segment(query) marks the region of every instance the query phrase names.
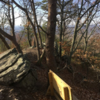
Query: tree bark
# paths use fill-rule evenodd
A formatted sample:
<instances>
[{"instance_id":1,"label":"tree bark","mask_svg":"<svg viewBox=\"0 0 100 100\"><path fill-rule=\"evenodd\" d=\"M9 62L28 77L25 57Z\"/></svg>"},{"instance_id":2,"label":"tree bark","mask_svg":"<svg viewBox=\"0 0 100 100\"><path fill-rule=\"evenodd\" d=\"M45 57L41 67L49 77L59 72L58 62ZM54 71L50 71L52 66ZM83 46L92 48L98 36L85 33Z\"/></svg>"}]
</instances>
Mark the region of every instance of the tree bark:
<instances>
[{"instance_id":1,"label":"tree bark","mask_svg":"<svg viewBox=\"0 0 100 100\"><path fill-rule=\"evenodd\" d=\"M87 47L87 41L85 41L84 46L84 55L86 53Z\"/></svg>"},{"instance_id":2,"label":"tree bark","mask_svg":"<svg viewBox=\"0 0 100 100\"><path fill-rule=\"evenodd\" d=\"M54 43L55 35L56 21L56 6L57 0L48 0L48 32L46 40L46 59L47 65L49 68L50 69L56 67L55 59L54 54Z\"/></svg>"},{"instance_id":3,"label":"tree bark","mask_svg":"<svg viewBox=\"0 0 100 100\"><path fill-rule=\"evenodd\" d=\"M61 19L60 30L60 44L59 48L60 52L60 59L62 55L62 48L61 44L63 36L63 18L64 10L63 12L64 8L64 0L62 1L61 10L61 16L60 14Z\"/></svg>"},{"instance_id":4,"label":"tree bark","mask_svg":"<svg viewBox=\"0 0 100 100\"><path fill-rule=\"evenodd\" d=\"M30 37L29 26L27 26L27 35L28 41L30 48L32 46Z\"/></svg>"}]
</instances>

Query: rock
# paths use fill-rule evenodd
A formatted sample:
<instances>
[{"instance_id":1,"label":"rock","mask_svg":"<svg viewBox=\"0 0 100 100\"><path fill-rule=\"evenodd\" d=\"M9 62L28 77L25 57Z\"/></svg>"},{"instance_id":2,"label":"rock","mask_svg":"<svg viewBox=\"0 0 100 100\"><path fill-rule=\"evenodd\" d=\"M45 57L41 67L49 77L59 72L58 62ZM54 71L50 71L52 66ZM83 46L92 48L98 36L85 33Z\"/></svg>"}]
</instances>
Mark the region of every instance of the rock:
<instances>
[{"instance_id":1,"label":"rock","mask_svg":"<svg viewBox=\"0 0 100 100\"><path fill-rule=\"evenodd\" d=\"M24 88L28 87L26 88L31 89L33 86L34 88L34 85L36 81L36 75L34 73L33 75L34 71L32 72L32 69L23 79L20 83L19 86L22 87L26 87Z\"/></svg>"},{"instance_id":2,"label":"rock","mask_svg":"<svg viewBox=\"0 0 100 100\"><path fill-rule=\"evenodd\" d=\"M30 88L34 87L36 79L36 75L34 75L34 71L35 72L33 68L33 71L30 67L30 65L29 61L28 61L24 58L26 57L21 54L18 54L16 50L17 49L11 49L7 51L0 55L0 84L6 85L10 85L16 83L19 85L17 86L26 87L30 87Z\"/></svg>"},{"instance_id":3,"label":"rock","mask_svg":"<svg viewBox=\"0 0 100 100\"><path fill-rule=\"evenodd\" d=\"M20 54L12 54L14 53L11 54L7 56L1 60L0 61L0 74L4 71L6 70L15 64L17 61L22 55Z\"/></svg>"},{"instance_id":4,"label":"rock","mask_svg":"<svg viewBox=\"0 0 100 100\"><path fill-rule=\"evenodd\" d=\"M15 48L13 49L8 50L1 54L0 55L0 60L7 56L11 53L17 53L17 50Z\"/></svg>"}]
</instances>

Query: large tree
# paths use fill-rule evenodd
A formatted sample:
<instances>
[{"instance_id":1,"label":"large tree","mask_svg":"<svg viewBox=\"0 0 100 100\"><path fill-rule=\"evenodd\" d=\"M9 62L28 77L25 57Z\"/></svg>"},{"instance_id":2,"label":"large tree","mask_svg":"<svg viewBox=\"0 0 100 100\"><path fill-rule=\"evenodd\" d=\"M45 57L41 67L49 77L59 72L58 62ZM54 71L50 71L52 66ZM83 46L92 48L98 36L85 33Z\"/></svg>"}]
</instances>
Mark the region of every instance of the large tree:
<instances>
[{"instance_id":1,"label":"large tree","mask_svg":"<svg viewBox=\"0 0 100 100\"><path fill-rule=\"evenodd\" d=\"M46 61L49 68L55 67L56 66L55 62L54 51L54 42L55 36L56 22L56 8L57 0L48 0L48 30L46 40Z\"/></svg>"}]
</instances>

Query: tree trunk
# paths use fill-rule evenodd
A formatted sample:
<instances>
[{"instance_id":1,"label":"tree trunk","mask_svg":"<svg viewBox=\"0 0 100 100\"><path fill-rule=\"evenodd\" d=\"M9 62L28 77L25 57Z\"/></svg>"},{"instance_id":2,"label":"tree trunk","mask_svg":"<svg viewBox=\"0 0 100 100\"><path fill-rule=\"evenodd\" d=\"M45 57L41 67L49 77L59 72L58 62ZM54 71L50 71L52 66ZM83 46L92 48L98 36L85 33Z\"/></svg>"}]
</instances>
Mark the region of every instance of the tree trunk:
<instances>
[{"instance_id":1,"label":"tree trunk","mask_svg":"<svg viewBox=\"0 0 100 100\"><path fill-rule=\"evenodd\" d=\"M46 59L47 65L49 69L52 68L56 67L55 59L54 54L54 43L55 35L56 21L56 6L57 0L48 0L48 32L46 40Z\"/></svg>"},{"instance_id":2,"label":"tree trunk","mask_svg":"<svg viewBox=\"0 0 100 100\"><path fill-rule=\"evenodd\" d=\"M10 47L3 36L1 35L0 34L0 38L5 45L7 49L10 49Z\"/></svg>"},{"instance_id":3,"label":"tree trunk","mask_svg":"<svg viewBox=\"0 0 100 100\"><path fill-rule=\"evenodd\" d=\"M35 9L34 0L31 1L32 6L31 4L33 10L34 18L35 23L37 28L37 30L39 37L40 47L43 48L42 44L42 40L40 32L38 25L37 16L36 18L36 13Z\"/></svg>"},{"instance_id":4,"label":"tree trunk","mask_svg":"<svg viewBox=\"0 0 100 100\"><path fill-rule=\"evenodd\" d=\"M35 39L37 48L37 60L40 60L40 56L39 45L38 38L36 32L35 26L29 16L27 12L28 11L25 12L28 20L31 24L32 25L32 29L34 34Z\"/></svg>"},{"instance_id":5,"label":"tree trunk","mask_svg":"<svg viewBox=\"0 0 100 100\"><path fill-rule=\"evenodd\" d=\"M63 29L62 40L64 43L64 34L66 30L66 22L64 20L63 25Z\"/></svg>"},{"instance_id":6,"label":"tree trunk","mask_svg":"<svg viewBox=\"0 0 100 100\"><path fill-rule=\"evenodd\" d=\"M21 53L22 53L22 51L19 45L16 40L13 36L11 36L4 31L0 28L0 33L1 31L0 35L1 34L5 37L12 41L12 42L15 46L18 52Z\"/></svg>"},{"instance_id":7,"label":"tree trunk","mask_svg":"<svg viewBox=\"0 0 100 100\"><path fill-rule=\"evenodd\" d=\"M27 28L27 33L28 41L30 48L32 46L30 36L29 29L29 25Z\"/></svg>"},{"instance_id":8,"label":"tree trunk","mask_svg":"<svg viewBox=\"0 0 100 100\"><path fill-rule=\"evenodd\" d=\"M15 46L18 52L19 53L23 53L20 47L20 46L14 38L13 40L11 40Z\"/></svg>"},{"instance_id":9,"label":"tree trunk","mask_svg":"<svg viewBox=\"0 0 100 100\"><path fill-rule=\"evenodd\" d=\"M37 48L37 60L40 60L40 53L39 48L39 44L36 32L35 27L32 23L32 26L34 34L36 44Z\"/></svg>"},{"instance_id":10,"label":"tree trunk","mask_svg":"<svg viewBox=\"0 0 100 100\"><path fill-rule=\"evenodd\" d=\"M60 31L60 48L59 46L60 54L60 59L62 55L62 48L61 44L62 40L62 36L63 28L62 29L63 21L63 6L62 4L61 13L61 18Z\"/></svg>"},{"instance_id":11,"label":"tree trunk","mask_svg":"<svg viewBox=\"0 0 100 100\"><path fill-rule=\"evenodd\" d=\"M84 55L86 53L87 47L87 41L85 41L84 46Z\"/></svg>"}]
</instances>

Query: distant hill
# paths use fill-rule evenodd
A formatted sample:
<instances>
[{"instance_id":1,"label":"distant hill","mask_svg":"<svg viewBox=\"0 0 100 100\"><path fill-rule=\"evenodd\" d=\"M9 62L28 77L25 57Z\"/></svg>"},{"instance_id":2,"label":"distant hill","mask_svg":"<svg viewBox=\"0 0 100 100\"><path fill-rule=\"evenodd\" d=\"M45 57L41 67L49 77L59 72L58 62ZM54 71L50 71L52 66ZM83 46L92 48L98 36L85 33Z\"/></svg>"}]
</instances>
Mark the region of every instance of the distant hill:
<instances>
[{"instance_id":1,"label":"distant hill","mask_svg":"<svg viewBox=\"0 0 100 100\"><path fill-rule=\"evenodd\" d=\"M15 26L15 32L17 33L23 30L25 28L22 26ZM74 27L76 26L68 26L66 32L71 31L73 32L71 32L73 35ZM10 27L5 27L5 31L8 33L10 33ZM89 28L89 32L91 32L93 30L94 26L95 25L91 25ZM99 25L98 27L97 25L95 33L99 33L100 31ZM83 27L81 28L84 29L87 27L85 26ZM58 30L57 32L56 30L56 34L59 34ZM57 27L56 29L58 29Z\"/></svg>"},{"instance_id":2,"label":"distant hill","mask_svg":"<svg viewBox=\"0 0 100 100\"><path fill-rule=\"evenodd\" d=\"M23 30L25 28L22 26L15 26L15 32L18 32Z\"/></svg>"},{"instance_id":3,"label":"distant hill","mask_svg":"<svg viewBox=\"0 0 100 100\"><path fill-rule=\"evenodd\" d=\"M22 26L15 26L15 33L17 33L24 29L24 27ZM11 30L9 26L6 26L5 28L5 32L10 33Z\"/></svg>"}]
</instances>

